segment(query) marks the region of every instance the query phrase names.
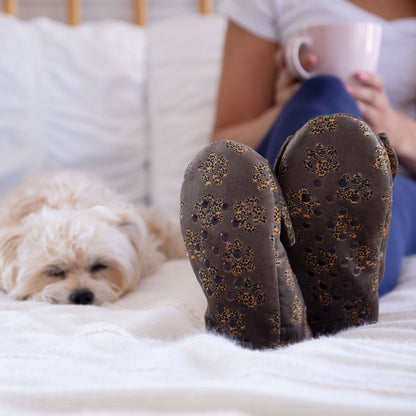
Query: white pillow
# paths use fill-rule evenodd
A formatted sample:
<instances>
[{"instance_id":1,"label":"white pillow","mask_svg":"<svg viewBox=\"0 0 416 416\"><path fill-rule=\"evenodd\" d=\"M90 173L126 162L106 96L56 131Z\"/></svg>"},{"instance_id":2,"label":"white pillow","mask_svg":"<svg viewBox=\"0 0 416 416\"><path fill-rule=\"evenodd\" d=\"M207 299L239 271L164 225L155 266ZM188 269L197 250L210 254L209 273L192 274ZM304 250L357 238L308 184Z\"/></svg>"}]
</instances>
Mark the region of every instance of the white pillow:
<instances>
[{"instance_id":1,"label":"white pillow","mask_svg":"<svg viewBox=\"0 0 416 416\"><path fill-rule=\"evenodd\" d=\"M204 17L199 15L192 15L156 23L149 27L149 104L152 135L151 149L152 157L152 188L151 195L153 203L167 210L174 215L178 215L180 188L186 166L201 148L208 143L213 124L216 97L221 65L221 59L226 20L217 16Z\"/></svg>"},{"instance_id":2,"label":"white pillow","mask_svg":"<svg viewBox=\"0 0 416 416\"><path fill-rule=\"evenodd\" d=\"M0 14L0 196L4 195L27 175L33 172L60 169L83 169L99 175L132 202L142 202L148 199L148 185L149 141L146 101L146 89L147 73L146 67L147 43L144 30L132 24L112 21L83 24L75 28L43 18L24 22Z\"/></svg>"}]
</instances>

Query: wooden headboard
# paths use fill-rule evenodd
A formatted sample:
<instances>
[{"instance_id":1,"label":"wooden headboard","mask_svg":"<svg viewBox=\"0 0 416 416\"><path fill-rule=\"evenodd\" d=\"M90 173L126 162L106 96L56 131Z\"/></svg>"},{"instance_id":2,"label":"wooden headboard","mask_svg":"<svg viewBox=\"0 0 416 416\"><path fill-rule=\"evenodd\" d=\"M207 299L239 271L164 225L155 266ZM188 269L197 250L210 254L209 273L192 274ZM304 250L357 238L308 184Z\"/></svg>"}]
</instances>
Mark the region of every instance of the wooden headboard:
<instances>
[{"instance_id":1,"label":"wooden headboard","mask_svg":"<svg viewBox=\"0 0 416 416\"><path fill-rule=\"evenodd\" d=\"M66 0L67 6L67 21L69 25L78 25L82 19L82 0ZM134 9L134 22L139 25L144 26L147 22L147 0L132 0L132 6ZM3 0L3 11L12 15L18 16L18 0ZM198 1L200 14L210 14L213 10L213 0L195 0Z\"/></svg>"}]
</instances>

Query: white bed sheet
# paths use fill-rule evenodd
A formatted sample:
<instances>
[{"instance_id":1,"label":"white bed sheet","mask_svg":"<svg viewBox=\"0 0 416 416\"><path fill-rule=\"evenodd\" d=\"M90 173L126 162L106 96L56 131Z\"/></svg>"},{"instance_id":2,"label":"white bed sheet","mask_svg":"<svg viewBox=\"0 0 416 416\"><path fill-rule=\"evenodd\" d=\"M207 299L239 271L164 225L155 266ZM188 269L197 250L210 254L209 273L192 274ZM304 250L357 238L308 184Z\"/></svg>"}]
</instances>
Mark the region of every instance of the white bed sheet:
<instances>
[{"instance_id":1,"label":"white bed sheet","mask_svg":"<svg viewBox=\"0 0 416 416\"><path fill-rule=\"evenodd\" d=\"M142 280L137 291L128 295L115 304L104 307L47 304L34 302L15 302L0 294L0 323L2 335L0 350L0 415L163 415L277 415L416 415L416 257L406 260L397 290L381 299L380 323L345 331L334 336L315 339L273 351L255 351L244 349L221 337L205 333L203 329L204 298L186 259L168 262L154 275Z\"/></svg>"}]
</instances>

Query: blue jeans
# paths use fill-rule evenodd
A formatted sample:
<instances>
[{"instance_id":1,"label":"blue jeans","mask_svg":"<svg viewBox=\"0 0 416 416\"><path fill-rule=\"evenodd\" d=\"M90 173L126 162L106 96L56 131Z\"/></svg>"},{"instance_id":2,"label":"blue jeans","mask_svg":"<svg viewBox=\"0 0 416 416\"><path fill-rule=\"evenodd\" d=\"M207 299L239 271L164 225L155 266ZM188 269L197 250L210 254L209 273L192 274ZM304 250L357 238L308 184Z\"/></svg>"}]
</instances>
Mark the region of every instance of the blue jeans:
<instances>
[{"instance_id":1,"label":"blue jeans","mask_svg":"<svg viewBox=\"0 0 416 416\"><path fill-rule=\"evenodd\" d=\"M262 141L257 150L262 156L269 160L272 166L280 149L287 137L293 134L312 118L318 115L327 115L335 113L349 113L363 118L354 99L346 90L339 78L328 76L319 76L304 82L296 93L283 109ZM385 273L379 288L379 294L382 295L392 290L396 284L399 276L403 258L408 255L416 253L416 216L414 212L416 204L416 182L399 174L394 180L393 191L392 217L386 255Z\"/></svg>"}]
</instances>

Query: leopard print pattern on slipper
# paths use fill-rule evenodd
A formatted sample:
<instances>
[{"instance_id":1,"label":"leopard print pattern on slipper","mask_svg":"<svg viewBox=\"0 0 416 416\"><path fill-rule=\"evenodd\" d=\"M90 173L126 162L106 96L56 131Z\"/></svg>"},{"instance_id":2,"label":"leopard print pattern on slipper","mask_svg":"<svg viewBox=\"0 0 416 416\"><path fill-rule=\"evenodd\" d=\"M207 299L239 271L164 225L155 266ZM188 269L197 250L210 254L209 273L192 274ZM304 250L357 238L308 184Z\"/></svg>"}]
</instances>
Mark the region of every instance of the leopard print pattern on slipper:
<instances>
[{"instance_id":1,"label":"leopard print pattern on slipper","mask_svg":"<svg viewBox=\"0 0 416 416\"><path fill-rule=\"evenodd\" d=\"M307 307L309 324L314 334L334 333L344 328L378 321L378 297L377 288L384 272L384 259L391 215L392 187L393 178L397 168L397 158L387 136L374 134L366 124L356 117L348 114L335 114L328 116L319 116L309 121L293 136L287 139L276 160L274 170L287 201L296 237L296 243L287 249L290 262L299 282Z\"/></svg>"},{"instance_id":2,"label":"leopard print pattern on slipper","mask_svg":"<svg viewBox=\"0 0 416 416\"><path fill-rule=\"evenodd\" d=\"M301 340L305 337L306 315L303 298L281 241L281 235L289 245L294 243L294 235L285 201L268 162L248 147L231 141L221 141L211 145L201 151L186 170L181 193L181 226L190 261L198 281L207 299L207 308L205 318L207 329L220 333L236 340L242 345L257 348L272 348Z\"/></svg>"}]
</instances>

